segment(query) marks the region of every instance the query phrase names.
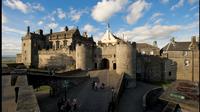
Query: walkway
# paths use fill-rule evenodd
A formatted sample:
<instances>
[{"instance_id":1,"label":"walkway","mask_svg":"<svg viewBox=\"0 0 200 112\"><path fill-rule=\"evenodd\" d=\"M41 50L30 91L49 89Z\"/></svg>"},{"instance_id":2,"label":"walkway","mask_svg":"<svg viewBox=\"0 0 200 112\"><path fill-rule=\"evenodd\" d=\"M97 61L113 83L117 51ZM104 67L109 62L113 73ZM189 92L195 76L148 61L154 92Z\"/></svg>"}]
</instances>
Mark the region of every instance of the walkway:
<instances>
[{"instance_id":1,"label":"walkway","mask_svg":"<svg viewBox=\"0 0 200 112\"><path fill-rule=\"evenodd\" d=\"M143 112L142 103L142 98L145 93L149 90L153 88L157 87L157 86L141 82L137 82L136 86L137 84L136 88L125 89L124 93L123 93L119 103L119 112Z\"/></svg>"}]
</instances>

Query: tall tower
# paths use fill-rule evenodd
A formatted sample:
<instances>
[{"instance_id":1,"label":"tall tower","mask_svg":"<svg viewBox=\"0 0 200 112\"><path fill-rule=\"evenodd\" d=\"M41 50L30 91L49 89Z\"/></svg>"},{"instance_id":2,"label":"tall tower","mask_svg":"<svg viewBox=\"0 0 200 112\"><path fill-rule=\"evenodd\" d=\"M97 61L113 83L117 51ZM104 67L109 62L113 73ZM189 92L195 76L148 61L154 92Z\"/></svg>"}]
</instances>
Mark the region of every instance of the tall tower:
<instances>
[{"instance_id":1,"label":"tall tower","mask_svg":"<svg viewBox=\"0 0 200 112\"><path fill-rule=\"evenodd\" d=\"M27 65L25 66L29 68L31 65L31 58L32 52L31 54L32 49L31 51L32 46L31 42L32 44L32 40L30 32L30 28L28 25L27 30L27 34L23 37L22 38L22 63L24 63L24 65Z\"/></svg>"},{"instance_id":2,"label":"tall tower","mask_svg":"<svg viewBox=\"0 0 200 112\"><path fill-rule=\"evenodd\" d=\"M79 69L86 70L86 62L87 64L86 57L86 50L87 50L85 45L83 44L77 44L76 47L76 69Z\"/></svg>"},{"instance_id":3,"label":"tall tower","mask_svg":"<svg viewBox=\"0 0 200 112\"><path fill-rule=\"evenodd\" d=\"M116 63L117 67L116 72L119 74L125 73L127 77L128 81L128 83L127 87L135 87L136 85L136 52L135 43L132 44L127 42L120 42L120 43L116 45Z\"/></svg>"}]
</instances>

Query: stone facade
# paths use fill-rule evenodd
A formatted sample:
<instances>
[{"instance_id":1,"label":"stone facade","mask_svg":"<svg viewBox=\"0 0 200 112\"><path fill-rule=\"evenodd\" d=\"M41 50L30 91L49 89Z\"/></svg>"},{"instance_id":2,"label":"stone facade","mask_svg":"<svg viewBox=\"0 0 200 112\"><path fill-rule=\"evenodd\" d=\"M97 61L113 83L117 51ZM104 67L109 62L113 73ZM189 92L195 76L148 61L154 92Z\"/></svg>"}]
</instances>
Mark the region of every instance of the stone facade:
<instances>
[{"instance_id":1,"label":"stone facade","mask_svg":"<svg viewBox=\"0 0 200 112\"><path fill-rule=\"evenodd\" d=\"M162 50L162 56L167 58L168 59L172 60L171 63L171 65L177 64L176 73L176 79L179 80L188 80L195 81L199 82L199 42L196 41L196 37L192 37L192 41L190 42L176 42L173 38L170 43L165 46Z\"/></svg>"},{"instance_id":2,"label":"stone facade","mask_svg":"<svg viewBox=\"0 0 200 112\"><path fill-rule=\"evenodd\" d=\"M93 40L93 36L89 37L85 31L82 36L77 28L69 29L66 26L64 31L58 32L53 32L51 29L49 34L43 34L43 30L39 30L35 33L30 32L30 28L28 27L26 35L22 39L22 53L17 55L17 62L23 62L27 67L38 68L44 68L42 69L52 68L60 70L61 69L67 71L77 69L87 70L100 69L104 69L115 70L119 74L125 73L132 79L136 80L136 75L141 78L145 80L154 81L163 81L181 79L185 79L198 81L199 75L199 50L197 50L198 44L188 44L187 50L171 50L169 44L160 50L157 46L157 42L156 41L151 45L144 43L138 43L125 41L117 37L111 33L110 28L108 28L102 38L97 44ZM187 56L182 54L187 52ZM193 73L193 77L189 74Z\"/></svg>"},{"instance_id":3,"label":"stone facade","mask_svg":"<svg viewBox=\"0 0 200 112\"><path fill-rule=\"evenodd\" d=\"M22 63L22 55L20 54L16 54L16 63Z\"/></svg>"}]
</instances>

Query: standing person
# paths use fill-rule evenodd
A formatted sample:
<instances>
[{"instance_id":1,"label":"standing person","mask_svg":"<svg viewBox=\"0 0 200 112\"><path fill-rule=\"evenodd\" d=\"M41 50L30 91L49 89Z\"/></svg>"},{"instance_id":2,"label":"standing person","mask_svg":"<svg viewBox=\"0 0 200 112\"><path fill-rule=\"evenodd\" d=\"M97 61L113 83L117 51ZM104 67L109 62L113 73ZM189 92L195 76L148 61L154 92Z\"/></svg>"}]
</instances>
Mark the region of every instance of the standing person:
<instances>
[{"instance_id":1,"label":"standing person","mask_svg":"<svg viewBox=\"0 0 200 112\"><path fill-rule=\"evenodd\" d=\"M92 89L94 90L95 85L95 81L93 81L92 84Z\"/></svg>"},{"instance_id":2,"label":"standing person","mask_svg":"<svg viewBox=\"0 0 200 112\"><path fill-rule=\"evenodd\" d=\"M77 112L78 108L77 100L78 99L74 98L72 104L72 112Z\"/></svg>"},{"instance_id":3,"label":"standing person","mask_svg":"<svg viewBox=\"0 0 200 112\"><path fill-rule=\"evenodd\" d=\"M95 90L97 90L98 86L98 84L95 80Z\"/></svg>"},{"instance_id":4,"label":"standing person","mask_svg":"<svg viewBox=\"0 0 200 112\"><path fill-rule=\"evenodd\" d=\"M15 87L15 101L17 104L19 90L19 87Z\"/></svg>"},{"instance_id":5,"label":"standing person","mask_svg":"<svg viewBox=\"0 0 200 112\"><path fill-rule=\"evenodd\" d=\"M61 112L62 100L62 98L59 98L57 102L57 104L58 112Z\"/></svg>"},{"instance_id":6,"label":"standing person","mask_svg":"<svg viewBox=\"0 0 200 112\"><path fill-rule=\"evenodd\" d=\"M70 112L71 108L71 104L70 99L67 99L66 103L65 104L65 108L66 112Z\"/></svg>"}]
</instances>

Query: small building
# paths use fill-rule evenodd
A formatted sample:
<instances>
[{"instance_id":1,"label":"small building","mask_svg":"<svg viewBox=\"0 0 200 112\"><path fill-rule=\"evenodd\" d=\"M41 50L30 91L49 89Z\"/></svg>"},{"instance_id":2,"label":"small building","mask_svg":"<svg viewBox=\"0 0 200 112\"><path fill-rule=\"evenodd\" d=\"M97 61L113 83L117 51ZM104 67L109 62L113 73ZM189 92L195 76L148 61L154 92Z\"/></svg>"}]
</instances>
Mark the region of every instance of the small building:
<instances>
[{"instance_id":1,"label":"small building","mask_svg":"<svg viewBox=\"0 0 200 112\"><path fill-rule=\"evenodd\" d=\"M170 60L171 60L171 66L177 65L176 70L176 79L179 80L186 80L195 81L199 82L199 42L197 41L195 36L194 35L191 39L191 41L181 42L175 41L175 38L171 39L171 42L166 45L166 46L161 49L162 57L164 57ZM172 67L168 66L169 69Z\"/></svg>"}]
</instances>

